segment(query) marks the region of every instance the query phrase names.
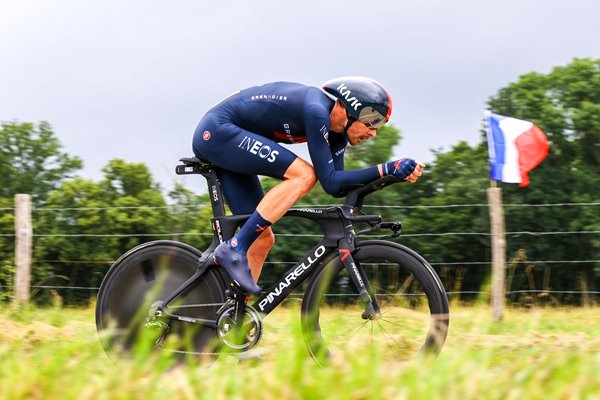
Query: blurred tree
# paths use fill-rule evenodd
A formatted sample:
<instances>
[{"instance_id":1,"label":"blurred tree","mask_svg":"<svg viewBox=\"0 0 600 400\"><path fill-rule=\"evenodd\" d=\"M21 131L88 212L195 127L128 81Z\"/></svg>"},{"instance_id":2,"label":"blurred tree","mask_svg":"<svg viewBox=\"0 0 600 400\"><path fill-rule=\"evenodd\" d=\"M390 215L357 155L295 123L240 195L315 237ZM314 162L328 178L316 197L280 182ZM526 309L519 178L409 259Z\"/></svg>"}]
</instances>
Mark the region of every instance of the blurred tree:
<instances>
[{"instance_id":1,"label":"blurred tree","mask_svg":"<svg viewBox=\"0 0 600 400\"><path fill-rule=\"evenodd\" d=\"M179 183L176 183L172 191L168 192L171 200L170 208L170 212L172 219L171 232L184 233L188 233L174 239L182 241L195 247L202 250L208 247L212 239L212 232L211 225L212 211L209 199L207 194L201 195L196 194Z\"/></svg>"},{"instance_id":2,"label":"blurred tree","mask_svg":"<svg viewBox=\"0 0 600 400\"><path fill-rule=\"evenodd\" d=\"M462 205L487 204L486 189L489 185L487 175L487 143L472 147L465 142L461 142L446 152L435 151L435 161L428 165L423 177L413 188L402 185L396 185L399 190L406 189L413 198L404 200L403 204L417 206L404 211L404 226L403 233L408 236L399 238L401 242L416 250L432 263L444 265L449 262L454 266L437 268L449 290L478 289L488 273L485 269L470 269L463 279L464 269L468 262L489 260L489 237L473 234L489 232L488 207L460 206ZM440 233L467 233L467 235L447 235L430 237L426 235ZM436 207L454 205L452 208ZM409 236L413 234L424 236Z\"/></svg>"},{"instance_id":3,"label":"blurred tree","mask_svg":"<svg viewBox=\"0 0 600 400\"><path fill-rule=\"evenodd\" d=\"M173 219L158 184L154 182L148 169L144 164L130 163L115 158L103 170L106 178L98 183L80 178L66 182L48 195L46 207L38 212L36 230L41 235L35 243L35 257L38 263L34 271L34 279L43 280L53 276L60 276L64 280L68 279L68 286L97 286L113 260L131 248L146 241L171 238L163 235L147 236L151 234L171 233ZM69 302L88 298L88 294L81 291L63 291Z\"/></svg>"},{"instance_id":4,"label":"blurred tree","mask_svg":"<svg viewBox=\"0 0 600 400\"><path fill-rule=\"evenodd\" d=\"M394 152L394 148L401 142L402 138L401 132L397 128L392 125L386 125L377 130L377 134L375 138L362 143L360 145L347 147L345 159L346 169L350 169L363 168L385 162L391 161Z\"/></svg>"},{"instance_id":5,"label":"blurred tree","mask_svg":"<svg viewBox=\"0 0 600 400\"><path fill-rule=\"evenodd\" d=\"M600 183L600 60L574 60L570 65L555 68L548 74L531 73L521 76L518 81L500 90L487 103L493 112L536 122L547 134L550 142L550 153L546 160L530 174L531 184L524 189L512 184L502 184L505 204L529 204L585 202L597 202ZM400 193L399 204L412 205L487 204L485 190L488 186L487 141L483 131L481 139L475 148L461 142L446 152L435 151L435 159L414 189L405 185L396 185L392 189ZM451 290L477 290L486 279L490 269L465 264L489 260L489 237L471 235L453 236L407 237L401 240L417 250L434 263L459 263L454 267L442 267L442 278ZM598 230L600 226L600 214L595 207L515 207L505 206L506 232L548 232ZM581 260L598 259L600 239L593 235L567 235L545 236L512 234L507 237L509 259L521 249L525 249L529 260ZM484 207L408 209L403 213L404 233L489 232L488 210ZM592 291L597 288L598 274L594 278L588 264L553 265L547 288L558 290L579 290L578 275L586 277ZM536 289L542 288L542 272L536 274ZM536 271L543 270L544 266L536 266ZM564 297L565 301L577 301Z\"/></svg>"},{"instance_id":6,"label":"blurred tree","mask_svg":"<svg viewBox=\"0 0 600 400\"><path fill-rule=\"evenodd\" d=\"M79 178L65 183L49 194L46 206L34 212L35 230L37 235L43 235L35 238L32 274L32 285L41 283L52 285L89 287L99 285L100 273L107 270L113 260L119 257L118 238L112 237L114 226L108 215L107 207L112 203L109 194L101 188L99 184L90 180ZM87 297L94 292L82 290L73 291L60 290L61 295L67 296L67 302ZM47 299L48 291L42 291L34 299L42 302ZM107 235L102 237L85 235Z\"/></svg>"},{"instance_id":7,"label":"blurred tree","mask_svg":"<svg viewBox=\"0 0 600 400\"><path fill-rule=\"evenodd\" d=\"M76 171L82 167L81 159L69 155L64 152L50 125L46 122L37 123L0 122L0 209L0 228L3 235L10 235L14 233L14 198L17 193L32 194L33 207L38 207L44 203L49 192L66 180L72 178ZM13 272L14 256L14 236L0 236L0 292L4 289L5 293L10 291L11 285L10 278Z\"/></svg>"},{"instance_id":8,"label":"blurred tree","mask_svg":"<svg viewBox=\"0 0 600 400\"><path fill-rule=\"evenodd\" d=\"M48 193L62 182L73 177L74 173L82 167L81 159L62 152L62 146L47 122L41 122L37 125L30 123L2 122L0 128L0 197L10 198L19 193L32 194L34 205L38 205L43 202Z\"/></svg>"},{"instance_id":9,"label":"blurred tree","mask_svg":"<svg viewBox=\"0 0 600 400\"><path fill-rule=\"evenodd\" d=\"M521 76L518 81L500 90L488 103L491 110L498 113L532 121L546 132L550 143L550 152L546 160L530 174L531 184L525 188L519 188L514 185L503 185L505 203L531 204L584 202L597 201L600 187L600 60L576 59L568 65L554 68L548 75L532 73ZM597 209L574 207L538 207L532 208L506 208L507 231L541 231L550 232L596 230L600 223L600 214ZM598 259L600 241L596 235L559 235L545 240L530 235L508 238L509 255L520 248L525 248L529 259L546 260L569 260ZM550 285L554 288L577 288L579 284L576 280L577 273L591 278L593 270L583 264L561 268L553 267ZM600 267L596 265L596 279L599 275ZM594 286L598 280L589 279Z\"/></svg>"},{"instance_id":10,"label":"blurred tree","mask_svg":"<svg viewBox=\"0 0 600 400\"><path fill-rule=\"evenodd\" d=\"M14 234L14 227L15 223L14 218L14 197L6 198L0 197L0 233L2 234L0 237L0 301L9 299L13 283L14 269L14 237L10 235Z\"/></svg>"}]
</instances>

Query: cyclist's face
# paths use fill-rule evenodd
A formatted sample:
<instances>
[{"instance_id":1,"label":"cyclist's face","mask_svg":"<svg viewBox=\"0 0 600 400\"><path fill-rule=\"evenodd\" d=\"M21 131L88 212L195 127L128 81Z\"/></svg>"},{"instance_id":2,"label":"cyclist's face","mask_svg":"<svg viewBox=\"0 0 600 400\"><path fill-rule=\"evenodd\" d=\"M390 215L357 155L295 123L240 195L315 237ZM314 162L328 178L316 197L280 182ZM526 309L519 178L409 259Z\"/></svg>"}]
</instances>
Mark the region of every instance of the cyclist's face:
<instances>
[{"instance_id":1,"label":"cyclist's face","mask_svg":"<svg viewBox=\"0 0 600 400\"><path fill-rule=\"evenodd\" d=\"M348 137L350 145L355 145L376 136L376 129L370 128L365 125L365 123L359 120L354 122L349 128L347 132Z\"/></svg>"}]
</instances>

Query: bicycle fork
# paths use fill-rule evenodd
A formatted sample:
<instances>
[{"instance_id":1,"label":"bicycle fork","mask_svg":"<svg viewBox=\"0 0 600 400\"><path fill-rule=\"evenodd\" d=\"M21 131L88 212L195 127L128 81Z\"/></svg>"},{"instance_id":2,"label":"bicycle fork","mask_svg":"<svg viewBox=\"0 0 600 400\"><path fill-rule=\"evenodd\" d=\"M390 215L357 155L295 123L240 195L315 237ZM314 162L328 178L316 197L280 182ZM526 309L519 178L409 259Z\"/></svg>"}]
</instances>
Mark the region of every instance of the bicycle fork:
<instances>
[{"instance_id":1,"label":"bicycle fork","mask_svg":"<svg viewBox=\"0 0 600 400\"><path fill-rule=\"evenodd\" d=\"M338 250L340 255L340 259L358 291L362 303L364 304L365 310L361 315L362 319L369 320L377 320L381 318L381 313L379 305L375 297L370 294L372 292L367 278L361 266L356 264L351 254L354 249L354 244L353 235L351 232L347 241L343 239L339 242Z\"/></svg>"}]
</instances>

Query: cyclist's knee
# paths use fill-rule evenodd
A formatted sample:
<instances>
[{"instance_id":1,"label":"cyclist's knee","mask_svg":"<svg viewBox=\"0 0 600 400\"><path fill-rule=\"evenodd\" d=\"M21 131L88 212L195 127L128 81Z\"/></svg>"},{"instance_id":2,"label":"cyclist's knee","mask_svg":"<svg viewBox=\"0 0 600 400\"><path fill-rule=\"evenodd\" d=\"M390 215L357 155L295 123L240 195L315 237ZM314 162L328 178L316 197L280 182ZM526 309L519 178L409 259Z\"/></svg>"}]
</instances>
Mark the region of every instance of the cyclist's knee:
<instances>
[{"instance_id":1,"label":"cyclist's knee","mask_svg":"<svg viewBox=\"0 0 600 400\"><path fill-rule=\"evenodd\" d=\"M294 180L294 181L297 186L302 191L301 196L308 194L313 188L316 184L318 179L315 171L313 167L308 163L301 158L297 158L287 170L285 176L286 179Z\"/></svg>"},{"instance_id":2,"label":"cyclist's knee","mask_svg":"<svg viewBox=\"0 0 600 400\"><path fill-rule=\"evenodd\" d=\"M313 168L311 166L310 168L306 170L304 175L302 177L302 187L304 190L302 194L302 197L306 195L313 189L317 182L318 181L317 176Z\"/></svg>"}]
</instances>

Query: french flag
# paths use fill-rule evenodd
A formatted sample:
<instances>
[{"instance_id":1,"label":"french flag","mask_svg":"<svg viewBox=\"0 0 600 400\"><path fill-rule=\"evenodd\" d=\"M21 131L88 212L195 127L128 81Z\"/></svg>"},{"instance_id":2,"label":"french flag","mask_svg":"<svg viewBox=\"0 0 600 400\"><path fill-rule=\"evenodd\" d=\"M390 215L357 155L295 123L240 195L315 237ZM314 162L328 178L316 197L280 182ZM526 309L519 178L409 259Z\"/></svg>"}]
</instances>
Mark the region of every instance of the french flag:
<instances>
[{"instance_id":1,"label":"french flag","mask_svg":"<svg viewBox=\"0 0 600 400\"><path fill-rule=\"evenodd\" d=\"M519 183L520 188L527 186L530 182L527 174L537 166L548 154L549 146L545 135L541 129L531 122L496 114L486 111L486 115L488 131L488 139L490 170L490 179L510 183Z\"/></svg>"}]
</instances>

